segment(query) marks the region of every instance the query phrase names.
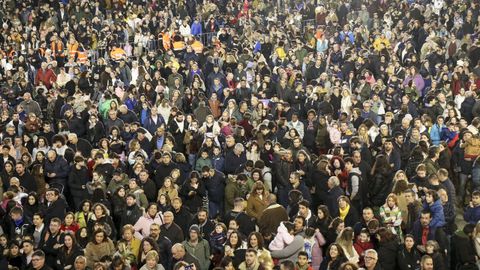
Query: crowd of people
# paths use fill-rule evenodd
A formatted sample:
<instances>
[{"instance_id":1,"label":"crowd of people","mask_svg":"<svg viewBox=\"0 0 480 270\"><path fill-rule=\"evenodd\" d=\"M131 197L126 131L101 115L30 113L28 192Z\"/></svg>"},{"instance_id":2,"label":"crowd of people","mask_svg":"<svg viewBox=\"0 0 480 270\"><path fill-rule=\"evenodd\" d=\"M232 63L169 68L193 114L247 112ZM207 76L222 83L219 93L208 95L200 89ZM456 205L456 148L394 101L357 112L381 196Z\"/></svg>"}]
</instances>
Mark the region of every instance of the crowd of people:
<instances>
[{"instance_id":1,"label":"crowd of people","mask_svg":"<svg viewBox=\"0 0 480 270\"><path fill-rule=\"evenodd\" d=\"M0 2L0 156L0 269L71 270L236 270L357 270L464 270L480 268L480 22L479 0L354 0L350 1L286 0L5 0Z\"/></svg>"}]
</instances>

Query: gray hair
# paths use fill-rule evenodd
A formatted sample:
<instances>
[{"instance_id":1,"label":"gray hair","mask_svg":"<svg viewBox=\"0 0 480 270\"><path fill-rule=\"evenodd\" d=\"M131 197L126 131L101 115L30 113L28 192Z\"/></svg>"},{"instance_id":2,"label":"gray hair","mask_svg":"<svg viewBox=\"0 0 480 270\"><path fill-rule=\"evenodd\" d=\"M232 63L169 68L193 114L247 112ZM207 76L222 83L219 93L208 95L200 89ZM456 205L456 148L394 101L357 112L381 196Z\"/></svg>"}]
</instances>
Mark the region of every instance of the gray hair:
<instances>
[{"instance_id":1,"label":"gray hair","mask_svg":"<svg viewBox=\"0 0 480 270\"><path fill-rule=\"evenodd\" d=\"M234 150L241 151L239 152L244 152L245 148L244 147L241 143L236 143L234 147Z\"/></svg>"}]
</instances>

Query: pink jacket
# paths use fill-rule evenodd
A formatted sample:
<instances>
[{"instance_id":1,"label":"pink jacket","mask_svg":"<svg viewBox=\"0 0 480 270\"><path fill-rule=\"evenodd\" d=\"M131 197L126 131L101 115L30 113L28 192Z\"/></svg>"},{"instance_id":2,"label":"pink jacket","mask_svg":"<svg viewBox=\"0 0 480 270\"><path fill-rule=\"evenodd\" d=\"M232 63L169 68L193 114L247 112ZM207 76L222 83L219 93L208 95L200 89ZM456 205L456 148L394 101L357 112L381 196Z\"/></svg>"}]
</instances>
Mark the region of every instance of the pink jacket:
<instances>
[{"instance_id":1,"label":"pink jacket","mask_svg":"<svg viewBox=\"0 0 480 270\"><path fill-rule=\"evenodd\" d=\"M155 223L161 225L163 224L163 216L161 212L160 212L156 214L156 215L153 219L146 213L141 217L137 221L134 226L135 231L135 237L141 240L145 237L149 236L150 232L150 228L151 224Z\"/></svg>"},{"instance_id":2,"label":"pink jacket","mask_svg":"<svg viewBox=\"0 0 480 270\"><path fill-rule=\"evenodd\" d=\"M283 222L281 222L279 227L277 229L277 233L275 237L269 245L269 249L272 250L281 250L283 249L294 240L294 236L289 233Z\"/></svg>"},{"instance_id":3,"label":"pink jacket","mask_svg":"<svg viewBox=\"0 0 480 270\"><path fill-rule=\"evenodd\" d=\"M315 238L315 244L313 245L312 252L312 262L311 264L313 269L319 269L321 262L322 264L323 257L322 250L322 246L326 244L326 241L324 237L320 232L316 232L314 236Z\"/></svg>"}]
</instances>

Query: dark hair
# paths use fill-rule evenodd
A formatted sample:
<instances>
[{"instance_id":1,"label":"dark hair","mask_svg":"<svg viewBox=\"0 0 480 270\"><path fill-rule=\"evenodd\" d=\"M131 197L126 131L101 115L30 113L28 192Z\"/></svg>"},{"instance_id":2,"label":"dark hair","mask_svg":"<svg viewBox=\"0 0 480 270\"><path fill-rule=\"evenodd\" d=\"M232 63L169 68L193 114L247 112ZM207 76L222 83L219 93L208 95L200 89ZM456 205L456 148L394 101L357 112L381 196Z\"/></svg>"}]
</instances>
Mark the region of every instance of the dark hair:
<instances>
[{"instance_id":1,"label":"dark hair","mask_svg":"<svg viewBox=\"0 0 480 270\"><path fill-rule=\"evenodd\" d=\"M253 235L254 236L257 238L258 245L258 249L263 249L264 247L264 240L262 235L258 232L252 232L248 237L247 241L247 245L249 248L250 250L251 246L250 241ZM248 253L248 250L247 251Z\"/></svg>"},{"instance_id":2,"label":"dark hair","mask_svg":"<svg viewBox=\"0 0 480 270\"><path fill-rule=\"evenodd\" d=\"M392 232L392 231L384 227L382 227L378 229L376 233L380 238L379 242L382 243L388 242L394 239L395 239L395 235Z\"/></svg>"},{"instance_id":3,"label":"dark hair","mask_svg":"<svg viewBox=\"0 0 480 270\"><path fill-rule=\"evenodd\" d=\"M288 270L293 270L295 269L295 265L292 261L288 260L284 260L286 261L281 262L281 265L284 267L281 269Z\"/></svg>"}]
</instances>

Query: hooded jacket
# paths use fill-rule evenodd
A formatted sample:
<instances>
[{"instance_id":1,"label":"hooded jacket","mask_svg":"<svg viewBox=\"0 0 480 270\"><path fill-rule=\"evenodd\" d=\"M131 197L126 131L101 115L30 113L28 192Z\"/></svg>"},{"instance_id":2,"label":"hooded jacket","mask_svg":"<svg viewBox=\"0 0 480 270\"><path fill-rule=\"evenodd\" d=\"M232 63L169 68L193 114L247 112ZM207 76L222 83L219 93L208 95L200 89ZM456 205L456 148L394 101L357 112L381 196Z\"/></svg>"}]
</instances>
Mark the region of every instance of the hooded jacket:
<instances>
[{"instance_id":1,"label":"hooded jacket","mask_svg":"<svg viewBox=\"0 0 480 270\"><path fill-rule=\"evenodd\" d=\"M196 225L192 225L190 228L189 232L193 231L197 233L198 237L198 241L196 244L192 243L190 237L182 243L184 246L187 253L193 256L198 259L200 265L202 270L205 269L209 269L210 263L210 247L208 241L202 238L201 236L199 227Z\"/></svg>"},{"instance_id":2,"label":"hooded jacket","mask_svg":"<svg viewBox=\"0 0 480 270\"><path fill-rule=\"evenodd\" d=\"M135 237L139 239L143 239L145 237L149 236L150 232L150 226L155 223L156 224L161 225L163 224L163 220L162 213L158 212L153 218L147 213L144 213L144 215L140 217L134 226L135 231Z\"/></svg>"},{"instance_id":3,"label":"hooded jacket","mask_svg":"<svg viewBox=\"0 0 480 270\"><path fill-rule=\"evenodd\" d=\"M425 201L423 205L424 210L430 210L432 218L432 220L430 223L430 228L435 228L442 227L446 224L445 217L442 204L440 198L431 205L428 205Z\"/></svg>"}]
</instances>

